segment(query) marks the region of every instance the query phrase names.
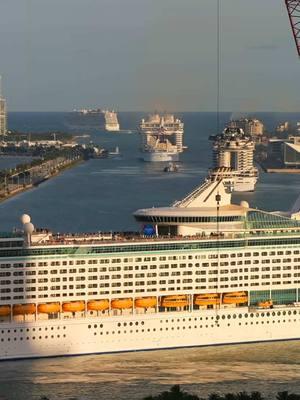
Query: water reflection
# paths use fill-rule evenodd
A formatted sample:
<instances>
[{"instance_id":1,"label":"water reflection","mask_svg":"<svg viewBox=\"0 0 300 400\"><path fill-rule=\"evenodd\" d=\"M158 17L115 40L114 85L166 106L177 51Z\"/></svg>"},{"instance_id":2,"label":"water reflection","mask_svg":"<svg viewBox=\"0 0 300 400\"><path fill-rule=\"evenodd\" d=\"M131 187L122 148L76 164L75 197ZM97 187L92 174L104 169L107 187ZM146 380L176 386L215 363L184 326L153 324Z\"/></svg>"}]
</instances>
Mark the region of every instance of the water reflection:
<instances>
[{"instance_id":1,"label":"water reflection","mask_svg":"<svg viewBox=\"0 0 300 400\"><path fill-rule=\"evenodd\" d=\"M12 382L17 400L24 399L24 393L30 394L32 399L36 399L42 394L48 395L53 399L68 399L72 397L85 400L112 399L139 399L151 393L156 393L175 383L181 384L184 388L204 397L213 391L223 392L247 390L259 390L265 393L274 393L281 390L300 391L300 350L299 341L286 342L187 349L88 356L8 362L0 364L0 382L3 394L10 394Z\"/></svg>"}]
</instances>

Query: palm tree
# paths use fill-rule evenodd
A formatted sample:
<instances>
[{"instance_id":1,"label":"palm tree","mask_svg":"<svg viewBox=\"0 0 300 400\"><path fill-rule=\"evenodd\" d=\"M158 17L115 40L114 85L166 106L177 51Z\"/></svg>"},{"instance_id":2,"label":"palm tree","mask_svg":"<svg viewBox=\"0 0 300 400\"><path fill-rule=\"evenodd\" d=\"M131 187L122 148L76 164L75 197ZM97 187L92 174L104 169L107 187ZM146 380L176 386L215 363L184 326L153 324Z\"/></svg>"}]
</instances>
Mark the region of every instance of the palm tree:
<instances>
[{"instance_id":1,"label":"palm tree","mask_svg":"<svg viewBox=\"0 0 300 400\"><path fill-rule=\"evenodd\" d=\"M263 400L263 397L261 393L257 391L253 391L255 392L251 392L251 400Z\"/></svg>"},{"instance_id":2,"label":"palm tree","mask_svg":"<svg viewBox=\"0 0 300 400\"><path fill-rule=\"evenodd\" d=\"M288 391L284 391L282 392L278 392L276 396L276 399L279 400L287 400L289 399L289 395Z\"/></svg>"},{"instance_id":3,"label":"palm tree","mask_svg":"<svg viewBox=\"0 0 300 400\"><path fill-rule=\"evenodd\" d=\"M182 391L179 385L173 385L169 391L165 391L160 394L156 396L149 396L144 398L144 400L200 400L198 396L189 394L189 393Z\"/></svg>"}]
</instances>

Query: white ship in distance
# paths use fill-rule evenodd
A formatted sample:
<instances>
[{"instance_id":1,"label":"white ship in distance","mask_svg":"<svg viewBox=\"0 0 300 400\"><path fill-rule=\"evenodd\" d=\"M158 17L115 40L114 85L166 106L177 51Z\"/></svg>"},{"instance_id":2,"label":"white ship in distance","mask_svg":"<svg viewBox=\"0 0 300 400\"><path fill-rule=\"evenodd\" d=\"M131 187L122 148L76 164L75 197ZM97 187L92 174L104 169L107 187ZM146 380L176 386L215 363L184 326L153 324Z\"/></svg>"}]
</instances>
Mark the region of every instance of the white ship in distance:
<instances>
[{"instance_id":1,"label":"white ship in distance","mask_svg":"<svg viewBox=\"0 0 300 400\"><path fill-rule=\"evenodd\" d=\"M105 123L105 130L111 132L116 132L120 131L120 126L118 120L117 113L114 111L104 110L103 113L104 113Z\"/></svg>"},{"instance_id":2,"label":"white ship in distance","mask_svg":"<svg viewBox=\"0 0 300 400\"><path fill-rule=\"evenodd\" d=\"M120 125L119 125L117 112L113 110L107 110L99 108L84 108L77 110L75 108L69 118L71 123L81 125L92 125L96 127L98 126L100 129L104 129L109 132L120 132Z\"/></svg>"},{"instance_id":3,"label":"white ship in distance","mask_svg":"<svg viewBox=\"0 0 300 400\"><path fill-rule=\"evenodd\" d=\"M209 137L213 142L213 167L210 172L212 176L217 176L218 180L222 176L225 178L232 178L233 184L233 190L237 192L243 192L254 191L258 178L258 171L254 164L254 156L255 144L251 134L245 134L241 128L228 126L221 134Z\"/></svg>"},{"instance_id":4,"label":"white ship in distance","mask_svg":"<svg viewBox=\"0 0 300 400\"><path fill-rule=\"evenodd\" d=\"M179 154L184 151L183 141L184 125L182 121L174 116L175 115L167 114L162 116L158 114L152 114L146 119L142 119L139 128L141 139L141 147L142 157L144 161L154 162L165 161L163 162L172 161L179 161Z\"/></svg>"}]
</instances>

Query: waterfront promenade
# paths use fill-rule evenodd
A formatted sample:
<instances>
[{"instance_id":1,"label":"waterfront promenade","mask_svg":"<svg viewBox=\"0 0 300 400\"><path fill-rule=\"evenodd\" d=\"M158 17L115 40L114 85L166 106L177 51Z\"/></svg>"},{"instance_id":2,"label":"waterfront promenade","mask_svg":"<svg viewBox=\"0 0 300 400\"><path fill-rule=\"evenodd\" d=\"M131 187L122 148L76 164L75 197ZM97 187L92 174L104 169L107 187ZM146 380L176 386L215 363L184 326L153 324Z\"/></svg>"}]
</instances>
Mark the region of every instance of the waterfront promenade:
<instances>
[{"instance_id":1,"label":"waterfront promenade","mask_svg":"<svg viewBox=\"0 0 300 400\"><path fill-rule=\"evenodd\" d=\"M16 168L9 173L5 173L2 178L0 189L0 201L3 201L7 199L31 188L57 175L66 169L76 165L83 160L80 155L75 155L72 157L57 157L53 159L44 161L36 165L30 166L22 165Z\"/></svg>"}]
</instances>

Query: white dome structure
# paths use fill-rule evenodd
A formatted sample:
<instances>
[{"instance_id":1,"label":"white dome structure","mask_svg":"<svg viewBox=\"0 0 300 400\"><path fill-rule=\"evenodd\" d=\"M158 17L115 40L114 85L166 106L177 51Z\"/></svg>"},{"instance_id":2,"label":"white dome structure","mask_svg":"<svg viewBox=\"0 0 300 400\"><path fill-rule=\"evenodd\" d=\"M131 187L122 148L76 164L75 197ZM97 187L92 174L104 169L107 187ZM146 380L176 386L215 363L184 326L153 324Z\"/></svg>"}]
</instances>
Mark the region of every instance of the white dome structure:
<instances>
[{"instance_id":1,"label":"white dome structure","mask_svg":"<svg viewBox=\"0 0 300 400\"><path fill-rule=\"evenodd\" d=\"M23 214L20 219L22 224L24 225L31 222L31 217L27 214Z\"/></svg>"},{"instance_id":2,"label":"white dome structure","mask_svg":"<svg viewBox=\"0 0 300 400\"><path fill-rule=\"evenodd\" d=\"M24 224L24 231L27 235L31 235L34 231L34 229L35 229L33 224L30 222L28 222Z\"/></svg>"},{"instance_id":3,"label":"white dome structure","mask_svg":"<svg viewBox=\"0 0 300 400\"><path fill-rule=\"evenodd\" d=\"M240 206L244 208L249 208L250 207L248 202L243 200L240 202Z\"/></svg>"}]
</instances>

